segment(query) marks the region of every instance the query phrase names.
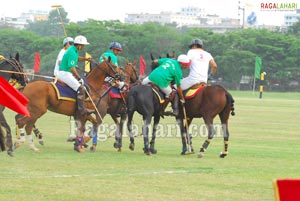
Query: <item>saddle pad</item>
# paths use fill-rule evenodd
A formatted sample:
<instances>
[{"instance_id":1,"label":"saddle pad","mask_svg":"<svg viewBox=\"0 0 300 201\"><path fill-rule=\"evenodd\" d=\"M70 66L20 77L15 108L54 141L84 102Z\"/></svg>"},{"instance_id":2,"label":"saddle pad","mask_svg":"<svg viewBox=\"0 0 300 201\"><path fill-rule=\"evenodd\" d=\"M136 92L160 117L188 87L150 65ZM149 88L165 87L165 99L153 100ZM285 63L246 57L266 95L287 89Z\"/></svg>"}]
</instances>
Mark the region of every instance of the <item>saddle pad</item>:
<instances>
[{"instance_id":1,"label":"saddle pad","mask_svg":"<svg viewBox=\"0 0 300 201\"><path fill-rule=\"evenodd\" d=\"M165 102L164 96L161 92L156 89L152 87L152 90L157 97L158 97L159 101L161 104Z\"/></svg>"},{"instance_id":2,"label":"saddle pad","mask_svg":"<svg viewBox=\"0 0 300 201\"><path fill-rule=\"evenodd\" d=\"M110 91L109 92L110 97L114 99L114 98L121 99L121 95L119 89L115 87L111 87ZM106 84L102 85L107 89L110 87Z\"/></svg>"},{"instance_id":3,"label":"saddle pad","mask_svg":"<svg viewBox=\"0 0 300 201\"><path fill-rule=\"evenodd\" d=\"M189 99L194 97L195 96L201 91L205 88L205 85L200 85L198 88L194 89L189 89L184 91L184 93L185 99Z\"/></svg>"},{"instance_id":4,"label":"saddle pad","mask_svg":"<svg viewBox=\"0 0 300 201\"><path fill-rule=\"evenodd\" d=\"M58 82L55 83L51 82L51 84L55 90L56 93L59 100L65 100L69 101L76 102L76 93L73 89L68 86L64 86L62 85Z\"/></svg>"}]
</instances>

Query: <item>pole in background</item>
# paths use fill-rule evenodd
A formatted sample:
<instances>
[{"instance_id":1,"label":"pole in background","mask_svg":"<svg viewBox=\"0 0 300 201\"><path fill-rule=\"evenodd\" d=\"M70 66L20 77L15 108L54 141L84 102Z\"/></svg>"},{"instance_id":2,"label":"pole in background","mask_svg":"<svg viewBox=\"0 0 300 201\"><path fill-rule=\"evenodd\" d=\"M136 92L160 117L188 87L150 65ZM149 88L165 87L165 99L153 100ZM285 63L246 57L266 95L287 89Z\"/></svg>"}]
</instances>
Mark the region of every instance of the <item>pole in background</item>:
<instances>
[{"instance_id":1,"label":"pole in background","mask_svg":"<svg viewBox=\"0 0 300 201\"><path fill-rule=\"evenodd\" d=\"M63 21L60 13L59 8L63 8L62 7L61 5L52 5L52 8L56 8L57 12L58 12L58 16L63 30L65 37L67 37L67 35Z\"/></svg>"},{"instance_id":2,"label":"pole in background","mask_svg":"<svg viewBox=\"0 0 300 201\"><path fill-rule=\"evenodd\" d=\"M259 98L262 99L262 95L264 88L265 78L266 72L262 72L260 76L260 86L259 90L260 94L259 93Z\"/></svg>"}]
</instances>

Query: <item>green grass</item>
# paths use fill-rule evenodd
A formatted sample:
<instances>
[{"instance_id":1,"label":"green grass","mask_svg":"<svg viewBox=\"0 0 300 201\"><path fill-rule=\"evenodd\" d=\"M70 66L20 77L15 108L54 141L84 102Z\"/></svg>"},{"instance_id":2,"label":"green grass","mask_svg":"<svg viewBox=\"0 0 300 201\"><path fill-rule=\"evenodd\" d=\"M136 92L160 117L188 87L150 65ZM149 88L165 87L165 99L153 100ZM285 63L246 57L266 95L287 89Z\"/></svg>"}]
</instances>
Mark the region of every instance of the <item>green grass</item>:
<instances>
[{"instance_id":1,"label":"green grass","mask_svg":"<svg viewBox=\"0 0 300 201\"><path fill-rule=\"evenodd\" d=\"M299 177L299 159L300 148L299 144L300 118L300 93L263 93L263 99L258 99L258 93L232 91L235 101L236 116L231 116L229 122L230 135L229 154L227 158L221 160L218 156L223 149L223 139L219 137L215 138L210 145L204 158L199 159L194 155L180 156L181 143L179 138L158 138L156 142L157 155L145 156L142 151L143 142L141 137L136 137L136 150L132 153L128 148L129 140L126 136L123 141L123 151L119 154L112 146L115 139L111 138L99 144L95 153L86 152L82 154L74 153L72 143L65 142L69 132L69 117L49 112L38 121L38 126L44 134L45 145L41 146L35 141L36 146L41 149L41 153L33 153L28 147L27 142L21 147L15 151L15 157L11 158L4 152L0 154L0 200L73 200L192 200L211 200L216 201L247 200L251 201L274 200L272 181L277 178L292 178ZM194 148L199 149L205 139L199 136L193 139ZM6 115L14 132L13 113L7 110ZM175 123L174 119L170 118L161 119L161 124ZM141 116L135 113L135 122L140 124ZM106 116L104 122L111 122L110 117ZM197 119L194 123L203 123L203 119Z\"/></svg>"}]
</instances>

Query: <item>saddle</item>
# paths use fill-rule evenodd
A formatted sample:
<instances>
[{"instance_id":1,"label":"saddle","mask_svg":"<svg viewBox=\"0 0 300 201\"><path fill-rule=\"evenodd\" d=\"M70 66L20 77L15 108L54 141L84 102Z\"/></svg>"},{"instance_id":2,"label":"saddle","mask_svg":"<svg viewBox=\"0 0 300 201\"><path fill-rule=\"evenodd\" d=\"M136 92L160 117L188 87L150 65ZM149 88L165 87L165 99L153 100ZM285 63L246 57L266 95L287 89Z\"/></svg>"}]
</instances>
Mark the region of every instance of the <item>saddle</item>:
<instances>
[{"instance_id":1,"label":"saddle","mask_svg":"<svg viewBox=\"0 0 300 201\"><path fill-rule=\"evenodd\" d=\"M119 99L123 98L121 96L121 94L118 88L114 87L111 87L110 84L107 83L102 86L106 89L109 89L110 88L109 94L112 99Z\"/></svg>"},{"instance_id":2,"label":"saddle","mask_svg":"<svg viewBox=\"0 0 300 201\"><path fill-rule=\"evenodd\" d=\"M185 99L190 99L194 97L199 93L206 87L206 83L202 82L203 83L199 83L194 85L188 89L183 91L183 93L185 97Z\"/></svg>"},{"instance_id":3,"label":"saddle","mask_svg":"<svg viewBox=\"0 0 300 201\"><path fill-rule=\"evenodd\" d=\"M55 82L57 83L51 82L51 84L55 90L55 91L57 95L58 100L65 100L69 101L76 102L77 93L74 90L64 83L60 81Z\"/></svg>"},{"instance_id":4,"label":"saddle","mask_svg":"<svg viewBox=\"0 0 300 201\"><path fill-rule=\"evenodd\" d=\"M150 84L148 85L152 87L152 90L157 97L159 101L161 104L165 102L165 96L163 92L162 92L158 86L152 83L148 83Z\"/></svg>"}]
</instances>

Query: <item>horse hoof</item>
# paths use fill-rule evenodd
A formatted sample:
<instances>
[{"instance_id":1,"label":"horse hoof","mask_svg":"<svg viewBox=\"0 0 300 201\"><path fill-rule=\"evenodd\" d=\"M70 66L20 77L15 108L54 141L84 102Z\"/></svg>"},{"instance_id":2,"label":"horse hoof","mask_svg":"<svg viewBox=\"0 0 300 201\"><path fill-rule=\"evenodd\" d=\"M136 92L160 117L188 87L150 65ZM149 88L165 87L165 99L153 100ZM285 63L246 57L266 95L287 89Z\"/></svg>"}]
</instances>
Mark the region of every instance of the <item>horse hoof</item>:
<instances>
[{"instance_id":1,"label":"horse hoof","mask_svg":"<svg viewBox=\"0 0 300 201\"><path fill-rule=\"evenodd\" d=\"M157 154L157 150L155 149L150 149L151 154Z\"/></svg>"},{"instance_id":2,"label":"horse hoof","mask_svg":"<svg viewBox=\"0 0 300 201\"><path fill-rule=\"evenodd\" d=\"M134 151L135 145L136 144L132 143L129 145L129 149L132 151Z\"/></svg>"},{"instance_id":3,"label":"horse hoof","mask_svg":"<svg viewBox=\"0 0 300 201\"><path fill-rule=\"evenodd\" d=\"M122 152L121 148L118 148L117 152Z\"/></svg>"},{"instance_id":4,"label":"horse hoof","mask_svg":"<svg viewBox=\"0 0 300 201\"><path fill-rule=\"evenodd\" d=\"M32 150L36 153L40 153L40 150L37 148L29 148Z\"/></svg>"},{"instance_id":5,"label":"horse hoof","mask_svg":"<svg viewBox=\"0 0 300 201\"><path fill-rule=\"evenodd\" d=\"M14 157L13 151L12 150L8 150L7 153L9 156Z\"/></svg>"},{"instance_id":6,"label":"horse hoof","mask_svg":"<svg viewBox=\"0 0 300 201\"><path fill-rule=\"evenodd\" d=\"M44 145L44 140L43 139L39 139L38 141L40 145Z\"/></svg>"},{"instance_id":7,"label":"horse hoof","mask_svg":"<svg viewBox=\"0 0 300 201\"><path fill-rule=\"evenodd\" d=\"M90 149L91 152L95 152L96 150L96 146L91 146Z\"/></svg>"},{"instance_id":8,"label":"horse hoof","mask_svg":"<svg viewBox=\"0 0 300 201\"><path fill-rule=\"evenodd\" d=\"M120 149L122 146L120 143L116 142L114 142L113 147L117 149Z\"/></svg>"},{"instance_id":9,"label":"horse hoof","mask_svg":"<svg viewBox=\"0 0 300 201\"><path fill-rule=\"evenodd\" d=\"M221 158L225 158L227 155L227 153L225 153L221 152L219 156Z\"/></svg>"},{"instance_id":10,"label":"horse hoof","mask_svg":"<svg viewBox=\"0 0 300 201\"><path fill-rule=\"evenodd\" d=\"M144 154L147 155L151 155L151 153L148 149L148 151L144 151Z\"/></svg>"},{"instance_id":11,"label":"horse hoof","mask_svg":"<svg viewBox=\"0 0 300 201\"><path fill-rule=\"evenodd\" d=\"M204 152L199 152L197 156L198 158L202 158L204 156Z\"/></svg>"}]
</instances>

